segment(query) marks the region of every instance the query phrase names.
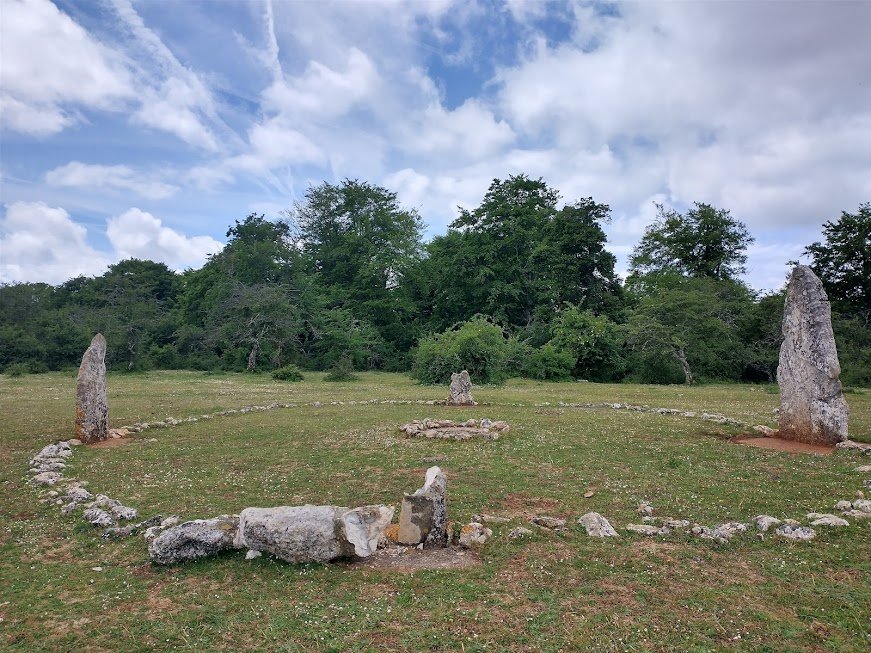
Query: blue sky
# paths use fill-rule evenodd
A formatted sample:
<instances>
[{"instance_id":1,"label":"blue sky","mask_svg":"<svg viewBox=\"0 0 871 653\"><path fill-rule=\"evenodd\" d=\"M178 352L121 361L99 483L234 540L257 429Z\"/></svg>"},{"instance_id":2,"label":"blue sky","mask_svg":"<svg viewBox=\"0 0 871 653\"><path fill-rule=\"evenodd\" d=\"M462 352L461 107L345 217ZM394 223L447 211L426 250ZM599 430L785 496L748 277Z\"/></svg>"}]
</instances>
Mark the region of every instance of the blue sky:
<instances>
[{"instance_id":1,"label":"blue sky","mask_svg":"<svg viewBox=\"0 0 871 653\"><path fill-rule=\"evenodd\" d=\"M682 211L695 200L731 210L754 234L746 280L756 289L775 289L784 281L787 262L820 237L822 223L871 200L871 54L867 39L871 2L667 2L619 3L434 0L407 1L165 0L4 0L0 14L0 106L2 110L0 280L61 282L77 274L100 275L110 263L132 256L164 261L174 269L197 267L222 246L228 225L254 211L274 219L300 199L309 185L352 177L387 187L425 219L428 237L444 232L459 206L474 208L493 179L519 173L543 178L570 202L586 196L611 205L613 218L606 229L621 270L660 202Z\"/></svg>"}]
</instances>

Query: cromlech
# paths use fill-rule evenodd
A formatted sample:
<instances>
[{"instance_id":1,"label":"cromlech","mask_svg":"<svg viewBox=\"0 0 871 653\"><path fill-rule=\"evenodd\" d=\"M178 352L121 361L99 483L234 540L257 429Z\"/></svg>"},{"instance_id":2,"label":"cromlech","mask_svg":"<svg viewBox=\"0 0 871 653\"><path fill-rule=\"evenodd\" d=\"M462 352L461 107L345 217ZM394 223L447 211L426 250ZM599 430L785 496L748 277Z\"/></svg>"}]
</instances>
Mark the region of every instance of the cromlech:
<instances>
[{"instance_id":1,"label":"cromlech","mask_svg":"<svg viewBox=\"0 0 871 653\"><path fill-rule=\"evenodd\" d=\"M84 353L77 377L75 434L78 439L87 444L99 442L108 438L108 407L106 385L106 368L105 364L106 342L104 335L97 333Z\"/></svg>"},{"instance_id":2,"label":"cromlech","mask_svg":"<svg viewBox=\"0 0 871 653\"><path fill-rule=\"evenodd\" d=\"M467 406L472 406L476 405L472 395L472 383L468 371L464 370L458 373L452 373L451 377L450 394L446 404L450 405Z\"/></svg>"},{"instance_id":3,"label":"cromlech","mask_svg":"<svg viewBox=\"0 0 871 653\"><path fill-rule=\"evenodd\" d=\"M793 269L787 288L782 327L784 339L781 347L777 375L780 392L779 438L811 443L832 444L847 440L849 409L843 395L839 376L841 371L832 328L830 304L821 282L809 267L800 265Z\"/></svg>"}]
</instances>

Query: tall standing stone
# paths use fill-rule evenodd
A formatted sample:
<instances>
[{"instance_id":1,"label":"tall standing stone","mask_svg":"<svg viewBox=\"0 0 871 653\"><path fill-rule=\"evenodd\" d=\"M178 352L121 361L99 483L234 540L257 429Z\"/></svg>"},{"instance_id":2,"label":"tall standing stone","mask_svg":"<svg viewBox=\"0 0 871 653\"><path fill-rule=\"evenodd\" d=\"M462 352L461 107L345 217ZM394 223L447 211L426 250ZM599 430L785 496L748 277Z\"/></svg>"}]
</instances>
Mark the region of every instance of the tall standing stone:
<instances>
[{"instance_id":1,"label":"tall standing stone","mask_svg":"<svg viewBox=\"0 0 871 653\"><path fill-rule=\"evenodd\" d=\"M108 439L108 407L106 385L106 369L105 364L106 342L104 336L98 333L93 339L89 347L84 354L77 378L77 396L75 430L76 437L85 443L93 443Z\"/></svg>"},{"instance_id":2,"label":"tall standing stone","mask_svg":"<svg viewBox=\"0 0 871 653\"><path fill-rule=\"evenodd\" d=\"M406 494L402 502L399 522L398 543L412 545L423 543L427 546L445 546L447 542L446 477L438 465L427 469L424 486L410 495Z\"/></svg>"},{"instance_id":3,"label":"tall standing stone","mask_svg":"<svg viewBox=\"0 0 871 653\"><path fill-rule=\"evenodd\" d=\"M800 265L794 268L788 283L782 325L784 340L781 347L777 376L781 400L778 435L782 438L810 443L836 443L847 439L849 410L839 381L840 367L831 322L830 304L820 281L809 267Z\"/></svg>"},{"instance_id":4,"label":"tall standing stone","mask_svg":"<svg viewBox=\"0 0 871 653\"><path fill-rule=\"evenodd\" d=\"M476 405L472 396L472 383L468 372L464 370L458 373L452 373L451 377L450 394L447 403L449 405L472 406Z\"/></svg>"}]
</instances>

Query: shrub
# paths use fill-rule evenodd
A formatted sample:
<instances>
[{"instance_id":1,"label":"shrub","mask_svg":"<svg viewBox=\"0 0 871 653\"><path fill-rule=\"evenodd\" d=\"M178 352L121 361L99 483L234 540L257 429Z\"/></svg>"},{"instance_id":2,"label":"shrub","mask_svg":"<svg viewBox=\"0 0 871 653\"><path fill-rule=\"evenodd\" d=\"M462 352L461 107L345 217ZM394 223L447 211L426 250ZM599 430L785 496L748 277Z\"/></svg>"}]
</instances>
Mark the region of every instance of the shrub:
<instances>
[{"instance_id":1,"label":"shrub","mask_svg":"<svg viewBox=\"0 0 871 653\"><path fill-rule=\"evenodd\" d=\"M272 373L272 377L274 380L295 382L297 381L301 381L305 378L302 373L296 365L287 365L276 369Z\"/></svg>"},{"instance_id":2,"label":"shrub","mask_svg":"<svg viewBox=\"0 0 871 653\"><path fill-rule=\"evenodd\" d=\"M451 373L466 369L475 383L501 383L507 376L509 354L512 348L502 329L485 318L478 316L471 320L445 332L422 339L415 353L412 370L412 376L424 384L444 384L449 382Z\"/></svg>"},{"instance_id":3,"label":"shrub","mask_svg":"<svg viewBox=\"0 0 871 653\"><path fill-rule=\"evenodd\" d=\"M559 349L548 343L539 348L531 350L525 360L522 370L522 375L527 378L556 381L568 379L575 365L576 360L574 355L567 351Z\"/></svg>"},{"instance_id":4,"label":"shrub","mask_svg":"<svg viewBox=\"0 0 871 653\"><path fill-rule=\"evenodd\" d=\"M359 377L353 373L354 369L352 359L346 355L339 358L330 368L324 378L325 381L335 382L352 381L357 380Z\"/></svg>"},{"instance_id":5,"label":"shrub","mask_svg":"<svg viewBox=\"0 0 871 653\"><path fill-rule=\"evenodd\" d=\"M13 377L19 377L25 374L28 374L30 370L28 364L23 362L16 362L18 363L13 363L7 366L4 371L8 376Z\"/></svg>"}]
</instances>

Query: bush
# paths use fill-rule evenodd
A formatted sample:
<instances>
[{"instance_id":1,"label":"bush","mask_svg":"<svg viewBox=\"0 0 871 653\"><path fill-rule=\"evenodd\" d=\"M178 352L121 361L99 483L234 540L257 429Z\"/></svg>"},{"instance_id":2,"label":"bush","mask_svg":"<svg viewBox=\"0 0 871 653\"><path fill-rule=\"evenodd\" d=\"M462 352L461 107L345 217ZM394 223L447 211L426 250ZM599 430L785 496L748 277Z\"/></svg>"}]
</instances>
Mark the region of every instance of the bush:
<instances>
[{"instance_id":1,"label":"bush","mask_svg":"<svg viewBox=\"0 0 871 653\"><path fill-rule=\"evenodd\" d=\"M358 379L359 377L353 373L354 369L352 359L347 355L339 358L330 368L324 378L325 381L334 382L353 381Z\"/></svg>"},{"instance_id":2,"label":"bush","mask_svg":"<svg viewBox=\"0 0 871 653\"><path fill-rule=\"evenodd\" d=\"M445 332L422 339L415 353L412 370L412 376L424 384L448 384L452 372L457 372L464 369L468 371L474 383L501 383L508 375L508 364L509 354L512 348L502 329L479 315L473 319Z\"/></svg>"},{"instance_id":3,"label":"bush","mask_svg":"<svg viewBox=\"0 0 871 653\"><path fill-rule=\"evenodd\" d=\"M539 348L531 350L525 360L522 370L522 375L527 378L555 381L569 379L576 362L575 357L572 353L559 349L548 343Z\"/></svg>"},{"instance_id":4,"label":"bush","mask_svg":"<svg viewBox=\"0 0 871 653\"><path fill-rule=\"evenodd\" d=\"M272 377L274 380L295 382L297 381L301 381L305 378L299 368L294 365L288 365L275 369L272 373Z\"/></svg>"},{"instance_id":5,"label":"bush","mask_svg":"<svg viewBox=\"0 0 871 653\"><path fill-rule=\"evenodd\" d=\"M30 372L28 364L23 362L16 362L18 363L13 363L7 366L4 371L8 376L13 377L19 377Z\"/></svg>"}]
</instances>

